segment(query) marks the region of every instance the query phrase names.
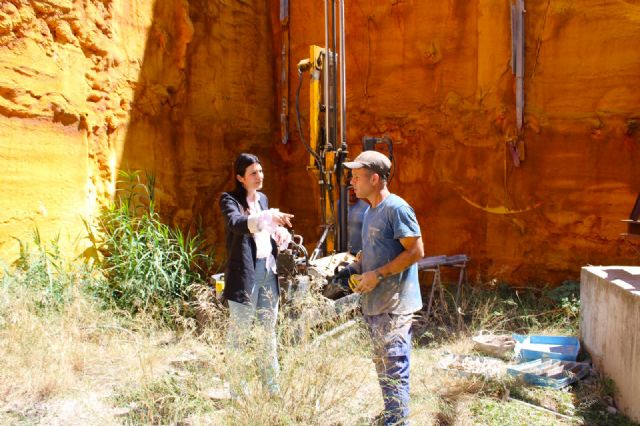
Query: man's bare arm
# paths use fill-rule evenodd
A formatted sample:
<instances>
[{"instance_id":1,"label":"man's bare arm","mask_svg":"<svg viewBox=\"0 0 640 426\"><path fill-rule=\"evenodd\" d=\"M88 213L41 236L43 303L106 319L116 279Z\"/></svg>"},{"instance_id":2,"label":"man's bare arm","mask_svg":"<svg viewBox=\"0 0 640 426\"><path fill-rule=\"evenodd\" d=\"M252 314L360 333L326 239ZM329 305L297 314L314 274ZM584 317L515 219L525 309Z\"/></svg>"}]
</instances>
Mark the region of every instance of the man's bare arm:
<instances>
[{"instance_id":1,"label":"man's bare arm","mask_svg":"<svg viewBox=\"0 0 640 426\"><path fill-rule=\"evenodd\" d=\"M417 261L424 257L424 251L423 242L421 237L407 237L399 240L405 250L388 263L377 269L377 274L381 274L386 277L387 276L393 275L401 272Z\"/></svg>"},{"instance_id":2,"label":"man's bare arm","mask_svg":"<svg viewBox=\"0 0 640 426\"><path fill-rule=\"evenodd\" d=\"M401 253L389 262L373 271L368 271L363 273L361 282L354 290L359 293L366 293L374 289L378 284L377 274L381 274L385 277L399 273L406 269L411 265L421 259L424 255L424 247L421 237L407 237L399 240L404 249Z\"/></svg>"}]
</instances>

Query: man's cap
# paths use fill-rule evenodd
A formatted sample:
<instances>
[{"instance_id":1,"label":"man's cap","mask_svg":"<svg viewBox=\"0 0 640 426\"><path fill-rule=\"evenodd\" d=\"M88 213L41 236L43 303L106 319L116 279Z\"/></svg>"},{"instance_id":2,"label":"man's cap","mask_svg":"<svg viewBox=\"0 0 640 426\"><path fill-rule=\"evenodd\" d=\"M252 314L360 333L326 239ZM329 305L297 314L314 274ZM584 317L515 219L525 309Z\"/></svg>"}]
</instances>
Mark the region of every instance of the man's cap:
<instances>
[{"instance_id":1,"label":"man's cap","mask_svg":"<svg viewBox=\"0 0 640 426\"><path fill-rule=\"evenodd\" d=\"M369 151L364 151L360 154L352 161L343 163L344 166L350 169L365 168L369 169L383 177L388 177L391 166L391 160L383 154L374 150L367 150Z\"/></svg>"}]
</instances>

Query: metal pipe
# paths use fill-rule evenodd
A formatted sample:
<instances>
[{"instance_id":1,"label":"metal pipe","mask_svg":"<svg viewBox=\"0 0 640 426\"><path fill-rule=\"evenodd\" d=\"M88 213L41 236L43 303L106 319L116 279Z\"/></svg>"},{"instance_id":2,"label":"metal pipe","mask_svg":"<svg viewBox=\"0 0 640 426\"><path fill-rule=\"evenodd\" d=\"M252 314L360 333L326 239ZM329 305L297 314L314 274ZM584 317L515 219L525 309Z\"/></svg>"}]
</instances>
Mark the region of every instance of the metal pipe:
<instances>
[{"instance_id":1,"label":"metal pipe","mask_svg":"<svg viewBox=\"0 0 640 426\"><path fill-rule=\"evenodd\" d=\"M317 345L328 338L340 333L357 324L357 321L353 319L349 321L320 335L313 340L312 345ZM335 318L330 318L333 319Z\"/></svg>"},{"instance_id":2,"label":"metal pipe","mask_svg":"<svg viewBox=\"0 0 640 426\"><path fill-rule=\"evenodd\" d=\"M338 237L338 243L337 248L338 252L349 251L348 228L348 206L349 202L348 187L344 182L343 172L338 174L339 186L339 195L338 230L339 228ZM338 165L342 169L342 160Z\"/></svg>"},{"instance_id":3,"label":"metal pipe","mask_svg":"<svg viewBox=\"0 0 640 426\"><path fill-rule=\"evenodd\" d=\"M329 145L329 88L330 51L329 40L329 0L324 0L325 32L325 39L323 65L323 88L324 120L325 124L324 129L324 143L320 150L324 153L320 155L324 163L325 159L325 154L326 150ZM322 214L322 223L326 226L328 222L326 210L326 196L330 196L328 189L327 175L325 171L325 164L322 164L319 174L321 184L320 189L320 198ZM313 259L319 254L322 247L326 247L325 240L327 232L330 228L326 228L325 231L311 257Z\"/></svg>"},{"instance_id":4,"label":"metal pipe","mask_svg":"<svg viewBox=\"0 0 640 426\"><path fill-rule=\"evenodd\" d=\"M289 126L289 58L289 0L280 0L280 20L282 32L282 41L281 58L282 62L281 67L281 75L280 79L281 87L281 113L280 117L281 131L281 142L287 145L289 138L288 130Z\"/></svg>"},{"instance_id":5,"label":"metal pipe","mask_svg":"<svg viewBox=\"0 0 640 426\"><path fill-rule=\"evenodd\" d=\"M325 121L325 147L329 146L329 70L330 66L329 39L329 19L328 0L324 0L325 26L325 46L323 70L324 72L323 85L324 91Z\"/></svg>"},{"instance_id":6,"label":"metal pipe","mask_svg":"<svg viewBox=\"0 0 640 426\"><path fill-rule=\"evenodd\" d=\"M340 51L340 121L341 125L340 132L340 141L342 149L346 149L346 61L345 38L345 25L344 0L339 0L339 29Z\"/></svg>"},{"instance_id":7,"label":"metal pipe","mask_svg":"<svg viewBox=\"0 0 640 426\"><path fill-rule=\"evenodd\" d=\"M336 11L337 7L337 0L332 0L332 14L331 23L332 27L331 50L332 65L331 66L331 118L331 137L332 149L336 149L338 145L338 79L338 72L337 65L338 67L337 48L336 50L338 39L336 19L337 15Z\"/></svg>"},{"instance_id":8,"label":"metal pipe","mask_svg":"<svg viewBox=\"0 0 640 426\"><path fill-rule=\"evenodd\" d=\"M517 127L519 131L522 129L524 116L524 49L525 45L524 30L524 15L525 9L524 4L524 0L517 0L516 13L516 25L517 29L516 34L516 101Z\"/></svg>"},{"instance_id":9,"label":"metal pipe","mask_svg":"<svg viewBox=\"0 0 640 426\"><path fill-rule=\"evenodd\" d=\"M322 251L322 248L324 244L330 230L331 226L329 226L325 225L325 228L322 235L310 257L309 256L309 261L314 261Z\"/></svg>"},{"instance_id":10,"label":"metal pipe","mask_svg":"<svg viewBox=\"0 0 640 426\"><path fill-rule=\"evenodd\" d=\"M345 23L344 0L338 0L338 47L339 51L337 55L339 78L339 117L340 121L339 134L339 139L335 141L338 154L337 159L336 181L339 187L339 208L337 220L338 225L338 230L337 247L339 252L347 251L349 246L348 235L348 185L345 181L344 176L344 170L342 166L347 157L346 130L346 70L345 35Z\"/></svg>"},{"instance_id":11,"label":"metal pipe","mask_svg":"<svg viewBox=\"0 0 640 426\"><path fill-rule=\"evenodd\" d=\"M511 66L512 74L515 75L516 73L516 35L517 31L516 14L516 8L515 4L511 4Z\"/></svg>"}]
</instances>

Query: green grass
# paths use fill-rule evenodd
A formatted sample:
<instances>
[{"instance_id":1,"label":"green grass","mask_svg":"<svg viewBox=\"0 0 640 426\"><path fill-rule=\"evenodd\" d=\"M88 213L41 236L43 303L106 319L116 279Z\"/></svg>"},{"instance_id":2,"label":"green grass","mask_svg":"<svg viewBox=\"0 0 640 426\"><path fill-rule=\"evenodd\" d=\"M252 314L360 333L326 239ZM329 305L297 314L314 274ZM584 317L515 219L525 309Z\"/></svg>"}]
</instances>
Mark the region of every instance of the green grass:
<instances>
[{"instance_id":1,"label":"green grass","mask_svg":"<svg viewBox=\"0 0 640 426\"><path fill-rule=\"evenodd\" d=\"M475 424L480 424L490 426L522 425L523 426L544 426L566 424L573 424L560 419L552 414L525 408L517 402L511 400L505 401L501 401L490 398L480 397L471 404L470 409Z\"/></svg>"},{"instance_id":2,"label":"green grass","mask_svg":"<svg viewBox=\"0 0 640 426\"><path fill-rule=\"evenodd\" d=\"M419 344L439 344L451 338L463 335L476 334L481 331L499 334L519 333L540 334L559 334L578 335L580 306L579 293L579 282L567 281L555 288L545 285L528 287L524 289L513 288L506 284L493 281L484 284L478 283L463 287L462 296L457 304L454 297L455 291L454 285L445 285L442 297L436 291L432 307L433 316L429 320L419 319L414 335Z\"/></svg>"},{"instance_id":3,"label":"green grass","mask_svg":"<svg viewBox=\"0 0 640 426\"><path fill-rule=\"evenodd\" d=\"M57 239L47 243L43 241L37 228L35 228L32 237L32 244L18 239L20 249L19 256L12 267L5 267L2 276L2 285L13 290L25 288L31 290L38 299L34 301L37 309L45 311L62 309L72 298L74 289L80 285L88 279L90 271L81 264L70 265L63 259Z\"/></svg>"}]
</instances>

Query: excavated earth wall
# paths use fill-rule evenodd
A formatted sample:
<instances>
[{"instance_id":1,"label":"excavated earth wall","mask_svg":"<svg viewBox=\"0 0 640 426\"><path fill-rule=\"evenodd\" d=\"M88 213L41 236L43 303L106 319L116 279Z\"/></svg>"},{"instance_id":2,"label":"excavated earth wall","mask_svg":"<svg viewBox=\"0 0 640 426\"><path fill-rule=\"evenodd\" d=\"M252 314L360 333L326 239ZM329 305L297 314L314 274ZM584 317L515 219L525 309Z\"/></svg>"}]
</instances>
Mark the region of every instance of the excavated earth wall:
<instances>
[{"instance_id":1,"label":"excavated earth wall","mask_svg":"<svg viewBox=\"0 0 640 426\"><path fill-rule=\"evenodd\" d=\"M346 34L348 142L352 154L360 153L362 136L390 135L396 143L397 175L390 188L413 204L422 226L427 253L432 255L465 253L473 257L472 276L502 279L521 284L579 278L579 265L594 264L638 263L637 243L620 237L625 228L620 219L627 219L640 189L640 175L637 168L640 144L640 50L633 48L640 38L640 3L629 1L566 0L526 1L525 26L525 160L516 168L506 145L516 134L515 107L515 80L511 70L511 26L509 0L440 1L346 1ZM324 45L323 2L291 2L290 18L291 58L290 74L294 83L296 61L308 56L308 44ZM289 171L288 180L306 188L305 171L298 167ZM303 216L313 217L314 205L310 203L295 206ZM274 43L280 39L278 16L273 15ZM299 162L306 155L298 150Z\"/></svg>"},{"instance_id":2,"label":"excavated earth wall","mask_svg":"<svg viewBox=\"0 0 640 426\"><path fill-rule=\"evenodd\" d=\"M524 162L515 167L506 144L516 136L514 78L511 72L509 1L429 2L405 0L376 1L346 1L348 143L352 154L358 154L362 135L393 137L398 170L390 188L413 204L420 221L429 255L466 253L473 258L472 277L505 279L516 284L577 278L582 264L637 263L637 245L619 236L640 187L640 178L635 168L639 151L640 67L640 4L631 1L563 0L527 2L526 25ZM290 1L289 144L280 143L281 28L277 1L125 0L4 0L0 5L0 255L8 261L18 253L15 238L27 239L35 225L46 239L60 234L70 248L83 234L81 217L92 218L113 196L119 170L143 170L156 175L158 207L167 221L186 228L202 229L224 258L221 227L216 208L217 195L231 183L233 157L240 151L255 151L263 160L271 203L296 214L296 229L311 243L319 236L318 187L305 168L308 158L295 131L294 101L297 61L307 56L309 44L323 44L323 1ZM302 124L308 123L308 83L301 90Z\"/></svg>"},{"instance_id":3,"label":"excavated earth wall","mask_svg":"<svg viewBox=\"0 0 640 426\"><path fill-rule=\"evenodd\" d=\"M242 150L257 152L263 159L267 169L276 172L269 156L275 128L269 5L265 2L153 0L9 0L0 4L0 187L0 257L10 260L17 255L17 238L28 242L36 226L46 241L59 235L62 244L77 252L84 236L82 218L91 220L114 195L120 170L154 174L157 183L155 193L160 212L166 220L182 227L204 230L213 242L222 242L216 202L220 191L231 186L233 157Z\"/></svg>"}]
</instances>

